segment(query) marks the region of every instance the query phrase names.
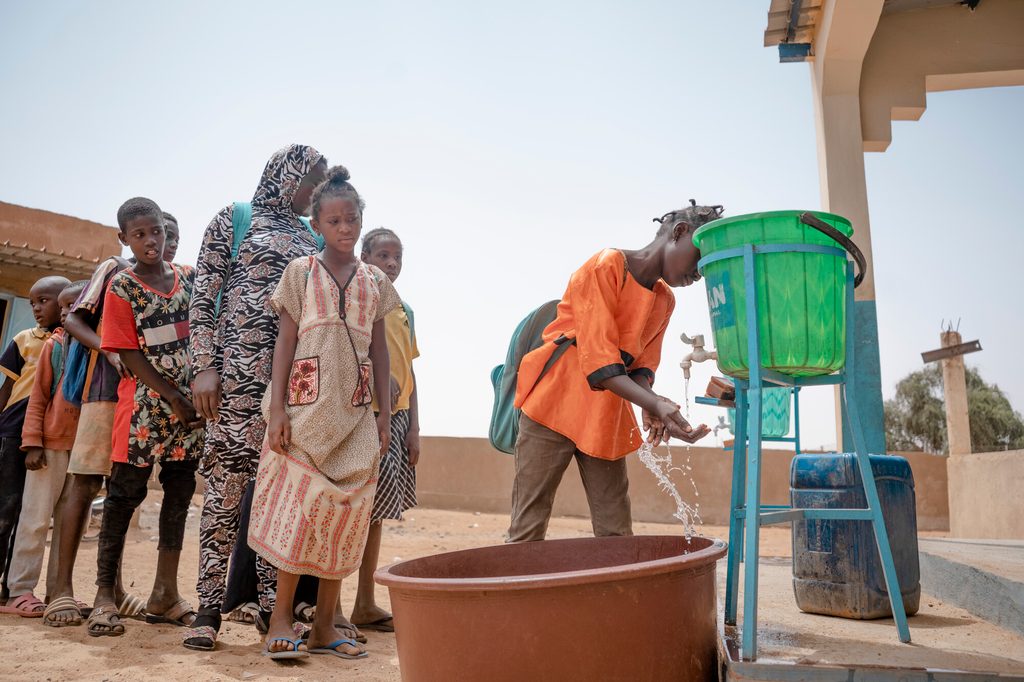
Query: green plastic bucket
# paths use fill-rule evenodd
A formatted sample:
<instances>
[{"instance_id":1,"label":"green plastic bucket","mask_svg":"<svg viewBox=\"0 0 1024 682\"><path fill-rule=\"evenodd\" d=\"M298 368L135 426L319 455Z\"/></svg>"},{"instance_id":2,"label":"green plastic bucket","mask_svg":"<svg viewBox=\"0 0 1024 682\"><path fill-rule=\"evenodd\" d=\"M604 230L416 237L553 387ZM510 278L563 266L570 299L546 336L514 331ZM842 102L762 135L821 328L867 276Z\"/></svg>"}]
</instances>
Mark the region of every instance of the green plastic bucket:
<instances>
[{"instance_id":1,"label":"green plastic bucket","mask_svg":"<svg viewBox=\"0 0 1024 682\"><path fill-rule=\"evenodd\" d=\"M758 301L758 326L762 366L790 376L813 376L833 373L845 364L845 315L847 276L847 260L845 256L812 253L759 253L756 258L755 278ZM703 270L720 370L728 376L749 378L746 299L743 257L739 256L707 264ZM815 244L843 249L833 239L799 220L804 211L775 211L723 218L704 225L694 233L693 242L703 257L748 244ZM848 237L854 233L850 222L842 216L821 212L811 213Z\"/></svg>"}]
</instances>

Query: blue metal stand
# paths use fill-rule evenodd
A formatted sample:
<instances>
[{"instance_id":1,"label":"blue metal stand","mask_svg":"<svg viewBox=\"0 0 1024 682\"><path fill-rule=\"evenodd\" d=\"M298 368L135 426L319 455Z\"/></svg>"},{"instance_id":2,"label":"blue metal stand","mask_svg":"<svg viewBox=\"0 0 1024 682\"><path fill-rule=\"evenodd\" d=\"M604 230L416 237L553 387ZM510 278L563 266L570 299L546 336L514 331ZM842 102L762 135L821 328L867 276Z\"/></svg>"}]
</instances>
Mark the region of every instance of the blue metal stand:
<instances>
[{"instance_id":1,"label":"blue metal stand","mask_svg":"<svg viewBox=\"0 0 1024 682\"><path fill-rule=\"evenodd\" d=\"M724 623L736 626L738 601L739 563L744 562L743 615L741 633L741 655L744 660L755 660L757 651L757 610L759 531L761 526L805 519L865 520L872 523L899 641L910 642L910 634L889 541L858 411L854 382L847 380L855 375L854 350L854 266L850 261L847 265L846 309L846 362L843 369L832 375L803 378L788 376L761 366L757 291L755 284L756 259L760 253L798 252L834 255L846 261L846 253L841 249L825 246L801 244L774 244L770 245L749 245L720 252L701 259L698 265L701 270L711 262L742 257L744 265L749 373L749 379L734 378L736 389L736 415ZM842 412L852 433L867 504L865 509L801 509L777 505L762 505L760 500L762 441L792 439L767 439L762 434L762 390L769 386L792 387L796 396L802 386L838 385ZM797 431L792 441L799 447L799 425L797 421Z\"/></svg>"}]
</instances>

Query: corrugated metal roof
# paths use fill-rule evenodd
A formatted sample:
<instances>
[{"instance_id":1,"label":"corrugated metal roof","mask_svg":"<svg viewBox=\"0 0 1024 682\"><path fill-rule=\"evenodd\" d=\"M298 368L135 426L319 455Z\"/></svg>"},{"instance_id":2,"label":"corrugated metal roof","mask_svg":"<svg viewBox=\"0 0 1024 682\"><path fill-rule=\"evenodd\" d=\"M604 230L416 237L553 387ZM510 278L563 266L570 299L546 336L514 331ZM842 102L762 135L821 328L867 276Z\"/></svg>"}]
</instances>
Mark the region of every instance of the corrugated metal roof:
<instances>
[{"instance_id":1,"label":"corrugated metal roof","mask_svg":"<svg viewBox=\"0 0 1024 682\"><path fill-rule=\"evenodd\" d=\"M90 277L99 261L100 257L86 258L80 253L73 254L67 253L63 250L51 253L45 247L33 248L26 243L18 244L12 244L9 239L0 243L0 266L16 266L37 268L61 272L71 279Z\"/></svg>"}]
</instances>

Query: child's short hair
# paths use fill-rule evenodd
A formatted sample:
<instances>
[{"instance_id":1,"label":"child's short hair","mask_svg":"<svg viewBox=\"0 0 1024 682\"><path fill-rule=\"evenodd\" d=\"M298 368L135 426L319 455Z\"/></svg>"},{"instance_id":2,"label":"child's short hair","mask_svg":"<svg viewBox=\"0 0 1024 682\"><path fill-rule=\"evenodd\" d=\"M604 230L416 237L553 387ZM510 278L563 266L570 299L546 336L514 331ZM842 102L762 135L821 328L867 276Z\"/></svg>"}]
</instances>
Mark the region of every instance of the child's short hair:
<instances>
[{"instance_id":1,"label":"child's short hair","mask_svg":"<svg viewBox=\"0 0 1024 682\"><path fill-rule=\"evenodd\" d=\"M178 225L178 221L175 216L170 213L166 211L162 211L162 216L165 222L172 222L176 225Z\"/></svg>"},{"instance_id":2,"label":"child's short hair","mask_svg":"<svg viewBox=\"0 0 1024 682\"><path fill-rule=\"evenodd\" d=\"M687 223L692 230L721 217L724 209L721 205L699 206L694 199L690 199L690 206L665 213L659 218L653 218L654 221L660 223L658 233L659 235L672 229L680 223Z\"/></svg>"},{"instance_id":3,"label":"child's short hair","mask_svg":"<svg viewBox=\"0 0 1024 682\"><path fill-rule=\"evenodd\" d=\"M383 227L379 227L371 230L364 235L362 239L362 253L368 255L372 252L373 246L375 242L383 238L392 239L398 243L400 248L403 248L401 240L395 232L389 228Z\"/></svg>"},{"instance_id":4,"label":"child's short hair","mask_svg":"<svg viewBox=\"0 0 1024 682\"><path fill-rule=\"evenodd\" d=\"M354 202L362 213L365 207L364 201L349 180L351 176L345 166L337 165L328 170L325 180L315 188L312 194L312 218L318 219L321 202L328 198L346 198Z\"/></svg>"},{"instance_id":5,"label":"child's short hair","mask_svg":"<svg viewBox=\"0 0 1024 682\"><path fill-rule=\"evenodd\" d=\"M153 200L143 197L135 197L124 202L118 210L117 214L117 218L119 229L124 233L128 222L134 219L145 216L151 216L163 221L163 213L159 206Z\"/></svg>"},{"instance_id":6,"label":"child's short hair","mask_svg":"<svg viewBox=\"0 0 1024 682\"><path fill-rule=\"evenodd\" d=\"M90 280L77 280L69 284L62 289L61 294L73 294L76 298L86 287L89 283Z\"/></svg>"}]
</instances>

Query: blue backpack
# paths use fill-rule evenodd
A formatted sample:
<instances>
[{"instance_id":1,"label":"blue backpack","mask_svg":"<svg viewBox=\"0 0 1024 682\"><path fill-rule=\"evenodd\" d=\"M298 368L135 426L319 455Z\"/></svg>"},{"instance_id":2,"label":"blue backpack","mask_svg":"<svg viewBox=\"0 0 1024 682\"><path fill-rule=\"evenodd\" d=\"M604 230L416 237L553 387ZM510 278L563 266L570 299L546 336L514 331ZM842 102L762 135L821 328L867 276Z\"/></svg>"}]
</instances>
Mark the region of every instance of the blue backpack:
<instances>
[{"instance_id":1,"label":"blue backpack","mask_svg":"<svg viewBox=\"0 0 1024 682\"><path fill-rule=\"evenodd\" d=\"M61 382L65 400L76 407L81 407L83 400L88 396L84 396L86 380L89 370L90 352L85 346L68 334L65 338L67 351L62 363L62 375ZM114 256L119 266L109 275L103 285L105 289L114 275L131 266L130 262L118 256ZM54 389L52 395L57 394Z\"/></svg>"},{"instance_id":2,"label":"blue backpack","mask_svg":"<svg viewBox=\"0 0 1024 682\"><path fill-rule=\"evenodd\" d=\"M542 332L556 317L559 300L552 300L542 305L530 313L517 325L509 343L505 363L494 368L491 373L491 381L494 392L494 399L489 430L489 441L495 449L508 454L514 454L521 412L514 405L517 386L519 365L526 354L543 345ZM574 342L568 341L558 344L538 377L538 381L543 377L554 363Z\"/></svg>"}]
</instances>

